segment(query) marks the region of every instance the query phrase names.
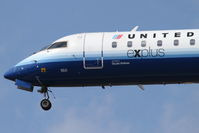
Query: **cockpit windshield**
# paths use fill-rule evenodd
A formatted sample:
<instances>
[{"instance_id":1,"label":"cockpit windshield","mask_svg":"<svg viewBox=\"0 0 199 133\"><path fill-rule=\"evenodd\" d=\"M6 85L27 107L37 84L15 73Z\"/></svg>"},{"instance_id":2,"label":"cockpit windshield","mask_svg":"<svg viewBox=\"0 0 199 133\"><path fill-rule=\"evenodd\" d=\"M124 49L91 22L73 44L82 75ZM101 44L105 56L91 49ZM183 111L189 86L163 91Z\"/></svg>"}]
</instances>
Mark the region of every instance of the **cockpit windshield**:
<instances>
[{"instance_id":1,"label":"cockpit windshield","mask_svg":"<svg viewBox=\"0 0 199 133\"><path fill-rule=\"evenodd\" d=\"M67 42L57 42L52 44L51 44L44 47L39 51L42 51L48 49L60 48L67 47Z\"/></svg>"},{"instance_id":2,"label":"cockpit windshield","mask_svg":"<svg viewBox=\"0 0 199 133\"><path fill-rule=\"evenodd\" d=\"M40 51L42 51L46 49L50 46L52 46L50 45L52 44L48 45L42 48Z\"/></svg>"},{"instance_id":3,"label":"cockpit windshield","mask_svg":"<svg viewBox=\"0 0 199 133\"><path fill-rule=\"evenodd\" d=\"M47 49L61 48L66 47L67 47L67 42L57 42L53 44Z\"/></svg>"}]
</instances>

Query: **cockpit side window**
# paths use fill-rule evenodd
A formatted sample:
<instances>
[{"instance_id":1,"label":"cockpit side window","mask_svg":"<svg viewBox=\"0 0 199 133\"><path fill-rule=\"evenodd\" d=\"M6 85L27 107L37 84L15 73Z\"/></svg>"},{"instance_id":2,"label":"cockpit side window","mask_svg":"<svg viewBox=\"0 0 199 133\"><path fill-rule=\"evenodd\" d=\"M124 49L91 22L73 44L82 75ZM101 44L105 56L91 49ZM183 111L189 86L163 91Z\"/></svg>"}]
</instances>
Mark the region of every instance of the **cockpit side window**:
<instances>
[{"instance_id":1,"label":"cockpit side window","mask_svg":"<svg viewBox=\"0 0 199 133\"><path fill-rule=\"evenodd\" d=\"M57 42L53 44L47 49L61 48L66 47L67 47L67 42Z\"/></svg>"}]
</instances>

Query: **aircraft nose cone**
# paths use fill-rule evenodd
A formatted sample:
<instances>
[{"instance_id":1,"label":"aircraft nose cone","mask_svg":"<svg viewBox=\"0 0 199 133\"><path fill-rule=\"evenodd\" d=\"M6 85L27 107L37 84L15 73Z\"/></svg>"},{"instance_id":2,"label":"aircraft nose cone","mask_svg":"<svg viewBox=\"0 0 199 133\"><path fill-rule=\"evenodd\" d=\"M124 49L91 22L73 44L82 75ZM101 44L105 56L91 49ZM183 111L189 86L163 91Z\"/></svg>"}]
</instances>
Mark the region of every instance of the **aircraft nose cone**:
<instances>
[{"instance_id":1,"label":"aircraft nose cone","mask_svg":"<svg viewBox=\"0 0 199 133\"><path fill-rule=\"evenodd\" d=\"M4 76L5 78L11 80L15 81L14 80L16 79L17 75L16 68L14 67L10 69L4 74Z\"/></svg>"}]
</instances>

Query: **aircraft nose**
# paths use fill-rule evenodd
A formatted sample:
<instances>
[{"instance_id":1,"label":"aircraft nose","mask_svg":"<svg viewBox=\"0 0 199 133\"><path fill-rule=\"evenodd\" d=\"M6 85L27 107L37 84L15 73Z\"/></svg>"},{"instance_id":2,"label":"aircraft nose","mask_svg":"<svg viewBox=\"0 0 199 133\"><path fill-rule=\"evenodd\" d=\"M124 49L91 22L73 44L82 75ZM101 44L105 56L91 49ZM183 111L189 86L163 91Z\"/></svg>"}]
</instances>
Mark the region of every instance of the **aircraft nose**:
<instances>
[{"instance_id":1,"label":"aircraft nose","mask_svg":"<svg viewBox=\"0 0 199 133\"><path fill-rule=\"evenodd\" d=\"M7 79L15 81L13 80L15 80L17 76L17 72L15 67L14 67L10 69L4 74L4 77Z\"/></svg>"}]
</instances>

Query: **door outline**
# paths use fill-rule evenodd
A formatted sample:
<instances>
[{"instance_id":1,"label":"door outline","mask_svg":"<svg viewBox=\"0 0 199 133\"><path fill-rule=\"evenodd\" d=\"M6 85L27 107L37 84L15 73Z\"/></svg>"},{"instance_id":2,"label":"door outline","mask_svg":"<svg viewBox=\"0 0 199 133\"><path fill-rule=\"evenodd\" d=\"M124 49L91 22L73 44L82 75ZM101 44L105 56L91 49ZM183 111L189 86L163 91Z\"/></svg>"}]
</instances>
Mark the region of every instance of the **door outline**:
<instances>
[{"instance_id":1,"label":"door outline","mask_svg":"<svg viewBox=\"0 0 199 133\"><path fill-rule=\"evenodd\" d=\"M92 67L87 67L86 64L86 55L85 57L86 53L85 48L86 43L85 45L86 37L86 33L84 33L83 49L83 65L84 69L103 69L104 65L103 56L103 49L104 37L104 33L102 33L101 46L101 57L100 57L95 61L98 61L96 62L101 61L101 66L98 66L94 67L96 66Z\"/></svg>"}]
</instances>

